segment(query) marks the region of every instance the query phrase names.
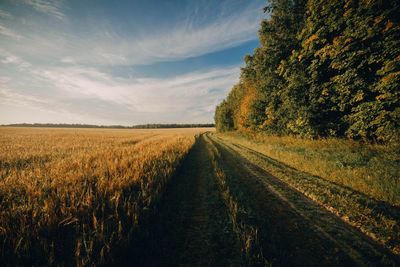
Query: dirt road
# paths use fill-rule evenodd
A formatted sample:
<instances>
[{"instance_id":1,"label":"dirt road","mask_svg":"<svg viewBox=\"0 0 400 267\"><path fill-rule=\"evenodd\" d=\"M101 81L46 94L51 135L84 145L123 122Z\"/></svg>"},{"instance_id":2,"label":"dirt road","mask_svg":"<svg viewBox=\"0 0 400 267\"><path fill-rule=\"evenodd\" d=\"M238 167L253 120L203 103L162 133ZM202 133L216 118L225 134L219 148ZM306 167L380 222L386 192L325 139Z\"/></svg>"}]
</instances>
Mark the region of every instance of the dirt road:
<instances>
[{"instance_id":1,"label":"dirt road","mask_svg":"<svg viewBox=\"0 0 400 267\"><path fill-rule=\"evenodd\" d=\"M250 152L246 148L219 139L210 134L205 134L200 137L184 161L173 179L149 224L146 237L141 245L140 253L134 253L128 262L146 266L312 266L375 266L379 265L394 266L399 265L399 259L390 252L296 190L269 173L259 165L257 160L250 160L242 154ZM251 156L263 161L262 156L254 152Z\"/></svg>"}]
</instances>

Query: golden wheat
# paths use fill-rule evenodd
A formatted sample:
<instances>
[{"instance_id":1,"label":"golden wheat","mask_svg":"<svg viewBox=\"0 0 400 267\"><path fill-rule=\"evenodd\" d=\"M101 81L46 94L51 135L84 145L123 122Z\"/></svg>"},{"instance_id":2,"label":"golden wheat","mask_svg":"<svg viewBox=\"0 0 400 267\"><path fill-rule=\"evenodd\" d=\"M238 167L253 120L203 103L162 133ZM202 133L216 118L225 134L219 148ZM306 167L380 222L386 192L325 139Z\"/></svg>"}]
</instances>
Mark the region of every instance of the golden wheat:
<instances>
[{"instance_id":1,"label":"golden wheat","mask_svg":"<svg viewBox=\"0 0 400 267\"><path fill-rule=\"evenodd\" d=\"M195 141L195 135L203 129L184 130L118 130L58 129L0 128L0 257L12 264L30 264L38 265L49 264L86 265L102 263L120 247L124 247L138 227L143 212L148 209L156 202L179 162L187 153Z\"/></svg>"}]
</instances>

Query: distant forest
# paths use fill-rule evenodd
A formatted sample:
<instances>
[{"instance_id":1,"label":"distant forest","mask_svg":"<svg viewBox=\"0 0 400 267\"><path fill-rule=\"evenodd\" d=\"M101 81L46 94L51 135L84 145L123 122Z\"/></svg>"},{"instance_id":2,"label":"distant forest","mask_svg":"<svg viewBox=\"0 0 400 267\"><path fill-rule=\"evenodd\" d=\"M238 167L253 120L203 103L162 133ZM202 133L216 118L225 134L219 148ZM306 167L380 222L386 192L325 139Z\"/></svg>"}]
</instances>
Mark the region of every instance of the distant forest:
<instances>
[{"instance_id":1,"label":"distant forest","mask_svg":"<svg viewBox=\"0 0 400 267\"><path fill-rule=\"evenodd\" d=\"M213 124L147 124L130 126L112 125L101 125L79 124L63 124L41 123L36 123L32 124L24 123L18 124L12 124L2 125L0 126L15 127L39 127L62 128L98 128L121 129L149 129L172 128L197 128L212 127L216 126Z\"/></svg>"},{"instance_id":2,"label":"distant forest","mask_svg":"<svg viewBox=\"0 0 400 267\"><path fill-rule=\"evenodd\" d=\"M279 135L294 135L311 138L318 137L341 137L360 140L384 142L399 142L400 130L400 2L396 0L348 0L334 1L308 0L270 0L264 10L271 16L262 21L259 33L260 46L254 50L254 54L245 56L245 67L242 68L240 81L234 86L225 100L217 106L215 116L217 131L244 130L259 131Z\"/></svg>"}]
</instances>

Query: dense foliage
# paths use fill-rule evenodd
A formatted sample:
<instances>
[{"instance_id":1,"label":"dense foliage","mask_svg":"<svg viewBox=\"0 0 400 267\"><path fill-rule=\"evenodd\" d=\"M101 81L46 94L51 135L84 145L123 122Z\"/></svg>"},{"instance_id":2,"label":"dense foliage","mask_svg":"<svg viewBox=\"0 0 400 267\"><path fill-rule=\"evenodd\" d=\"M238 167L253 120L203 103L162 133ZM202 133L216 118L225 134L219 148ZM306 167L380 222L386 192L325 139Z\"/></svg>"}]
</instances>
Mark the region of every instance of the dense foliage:
<instances>
[{"instance_id":1,"label":"dense foliage","mask_svg":"<svg viewBox=\"0 0 400 267\"><path fill-rule=\"evenodd\" d=\"M239 83L235 85L226 99L217 107L215 115L216 128L220 131L246 129L259 130L274 134L285 135L297 135L307 137L334 136L385 142L399 140L400 106L400 27L399 23L400 5L396 0L350 0L334 1L306 0L270 0L265 10L271 16L262 22L259 32L260 45L251 56L246 56Z\"/></svg>"}]
</instances>

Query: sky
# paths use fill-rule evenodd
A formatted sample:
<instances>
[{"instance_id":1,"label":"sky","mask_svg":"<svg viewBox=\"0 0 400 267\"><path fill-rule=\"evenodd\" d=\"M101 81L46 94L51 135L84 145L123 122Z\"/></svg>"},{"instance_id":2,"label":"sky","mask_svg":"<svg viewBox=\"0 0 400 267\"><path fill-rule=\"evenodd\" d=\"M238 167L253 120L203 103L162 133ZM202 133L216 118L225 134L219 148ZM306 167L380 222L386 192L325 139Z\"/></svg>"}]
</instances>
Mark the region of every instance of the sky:
<instances>
[{"instance_id":1,"label":"sky","mask_svg":"<svg viewBox=\"0 0 400 267\"><path fill-rule=\"evenodd\" d=\"M152 123L212 123L216 105L226 96L233 85L238 82L244 55L251 54L258 45L258 31L260 23L267 15L263 13L264 0L192 0L160 1L60 0L0 0L0 124L21 123L72 123L114 125L130 125Z\"/></svg>"}]
</instances>

